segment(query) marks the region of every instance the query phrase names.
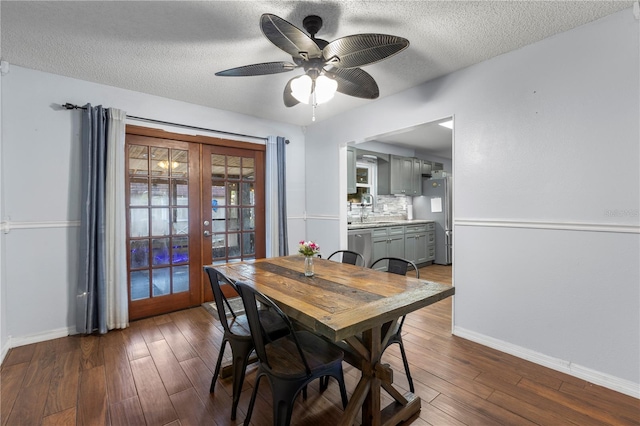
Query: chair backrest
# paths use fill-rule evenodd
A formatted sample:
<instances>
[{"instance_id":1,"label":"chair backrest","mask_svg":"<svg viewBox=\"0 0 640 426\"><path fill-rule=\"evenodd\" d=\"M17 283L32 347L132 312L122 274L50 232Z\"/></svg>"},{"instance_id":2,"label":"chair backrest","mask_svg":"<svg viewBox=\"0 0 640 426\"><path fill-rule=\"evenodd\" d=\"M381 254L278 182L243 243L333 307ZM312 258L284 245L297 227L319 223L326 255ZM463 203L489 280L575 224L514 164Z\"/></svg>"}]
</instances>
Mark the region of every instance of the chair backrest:
<instances>
[{"instance_id":1,"label":"chair backrest","mask_svg":"<svg viewBox=\"0 0 640 426\"><path fill-rule=\"evenodd\" d=\"M227 311L235 318L236 314L229 303L220 286L222 284L226 284L231 285L235 290L235 285L225 276L212 267L210 266L204 266L204 269L208 275L212 289L219 319L223 326L226 332L231 333L231 332L227 318Z\"/></svg>"},{"instance_id":2,"label":"chair backrest","mask_svg":"<svg viewBox=\"0 0 640 426\"><path fill-rule=\"evenodd\" d=\"M235 285L242 299L254 344L255 351L261 362L271 369L265 347L270 340L261 321L258 309L258 301L261 306L269 309L278 314L289 329L289 334L297 347L299 355L305 367L307 374L311 374L311 370L298 341L292 324L288 317L274 302L265 295L247 284L240 281L236 281Z\"/></svg>"},{"instance_id":3,"label":"chair backrest","mask_svg":"<svg viewBox=\"0 0 640 426\"><path fill-rule=\"evenodd\" d=\"M377 264L384 261L388 261L387 272L396 274L401 275L406 275L408 271L410 266L415 272L416 278L419 278L419 271L415 263L409 260L395 257L384 257L376 260L371 266L372 269Z\"/></svg>"},{"instance_id":4,"label":"chair backrest","mask_svg":"<svg viewBox=\"0 0 640 426\"><path fill-rule=\"evenodd\" d=\"M351 250L338 250L331 254L327 259L332 259L332 257L337 256L341 254L341 262L350 264L354 265L365 266L365 260L362 254Z\"/></svg>"}]
</instances>

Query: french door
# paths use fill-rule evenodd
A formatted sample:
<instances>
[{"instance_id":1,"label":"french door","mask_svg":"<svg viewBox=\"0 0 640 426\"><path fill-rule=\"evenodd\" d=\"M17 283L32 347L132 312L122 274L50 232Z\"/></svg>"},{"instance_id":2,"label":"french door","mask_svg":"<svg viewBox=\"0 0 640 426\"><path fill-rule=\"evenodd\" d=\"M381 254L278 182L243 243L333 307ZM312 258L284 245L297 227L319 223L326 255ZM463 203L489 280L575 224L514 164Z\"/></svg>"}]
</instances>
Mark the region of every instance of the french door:
<instances>
[{"instance_id":1,"label":"french door","mask_svg":"<svg viewBox=\"0 0 640 426\"><path fill-rule=\"evenodd\" d=\"M127 232L129 303L129 315L131 320L187 308L213 299L207 275L203 273L203 265L256 258L265 256L264 184L264 146L214 138L174 134L135 126L127 126Z\"/></svg>"}]
</instances>

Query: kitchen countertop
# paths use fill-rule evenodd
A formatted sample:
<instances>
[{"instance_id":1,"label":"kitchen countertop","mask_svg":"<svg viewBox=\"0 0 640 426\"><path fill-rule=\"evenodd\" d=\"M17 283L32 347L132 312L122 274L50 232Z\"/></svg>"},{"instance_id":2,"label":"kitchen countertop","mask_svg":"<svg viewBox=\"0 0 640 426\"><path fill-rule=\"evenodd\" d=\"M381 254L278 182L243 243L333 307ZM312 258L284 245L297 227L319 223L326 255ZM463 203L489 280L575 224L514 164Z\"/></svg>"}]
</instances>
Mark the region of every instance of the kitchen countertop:
<instances>
[{"instance_id":1,"label":"kitchen countertop","mask_svg":"<svg viewBox=\"0 0 640 426\"><path fill-rule=\"evenodd\" d=\"M401 226L428 223L435 222L432 220L420 220L414 219L412 220L402 220L382 221L360 222L355 222L355 221L348 225L348 230L353 230L369 228L375 228L393 226Z\"/></svg>"}]
</instances>

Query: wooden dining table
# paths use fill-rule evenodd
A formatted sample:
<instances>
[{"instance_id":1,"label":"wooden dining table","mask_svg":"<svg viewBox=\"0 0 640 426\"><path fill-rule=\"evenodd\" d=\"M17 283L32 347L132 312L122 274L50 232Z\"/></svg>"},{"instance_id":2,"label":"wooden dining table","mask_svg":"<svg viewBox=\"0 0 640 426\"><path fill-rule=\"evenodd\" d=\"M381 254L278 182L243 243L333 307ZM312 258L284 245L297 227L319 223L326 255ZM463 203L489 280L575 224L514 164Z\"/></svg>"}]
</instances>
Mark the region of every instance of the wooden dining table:
<instances>
[{"instance_id":1,"label":"wooden dining table","mask_svg":"<svg viewBox=\"0 0 640 426\"><path fill-rule=\"evenodd\" d=\"M408 419L421 409L420 397L410 392L401 393L393 384L393 372L389 365L381 362L382 351L400 317L411 312L453 295L456 288L449 285L426 281L409 276L398 275L314 257L314 275L308 278L304 273L304 256L295 255L223 264L212 266L232 281L241 281L250 285L270 298L292 319L302 326L329 340L345 346L345 360L361 370L361 377L350 399L341 419L340 425L353 425L361 408L361 425L393 425ZM382 388L395 400L386 407L381 408L381 392Z\"/></svg>"}]
</instances>

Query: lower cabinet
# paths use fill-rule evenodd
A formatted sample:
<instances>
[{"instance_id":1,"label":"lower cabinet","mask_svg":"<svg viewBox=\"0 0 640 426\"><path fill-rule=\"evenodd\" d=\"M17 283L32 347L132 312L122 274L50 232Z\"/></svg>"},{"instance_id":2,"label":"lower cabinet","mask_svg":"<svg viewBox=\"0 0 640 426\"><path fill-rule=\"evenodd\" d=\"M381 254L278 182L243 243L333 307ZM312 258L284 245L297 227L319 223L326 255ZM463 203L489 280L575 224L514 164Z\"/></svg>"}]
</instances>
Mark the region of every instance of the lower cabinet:
<instances>
[{"instance_id":1,"label":"lower cabinet","mask_svg":"<svg viewBox=\"0 0 640 426\"><path fill-rule=\"evenodd\" d=\"M412 261L417 265L429 262L435 260L435 223L432 222L413 225L381 227L372 228L371 232L372 238L371 263L383 257L394 257L403 258ZM387 267L386 262L382 262L375 267L378 270L386 271Z\"/></svg>"},{"instance_id":2,"label":"lower cabinet","mask_svg":"<svg viewBox=\"0 0 640 426\"><path fill-rule=\"evenodd\" d=\"M417 264L423 263L427 261L428 250L427 237L427 224L422 224L418 225L405 226L405 258Z\"/></svg>"},{"instance_id":3,"label":"lower cabinet","mask_svg":"<svg viewBox=\"0 0 640 426\"><path fill-rule=\"evenodd\" d=\"M378 259L384 257L394 257L405 258L405 243L404 226L391 226L393 227L377 228L372 229L372 263ZM382 262L376 266L376 269L382 270L386 270L386 262Z\"/></svg>"}]
</instances>

